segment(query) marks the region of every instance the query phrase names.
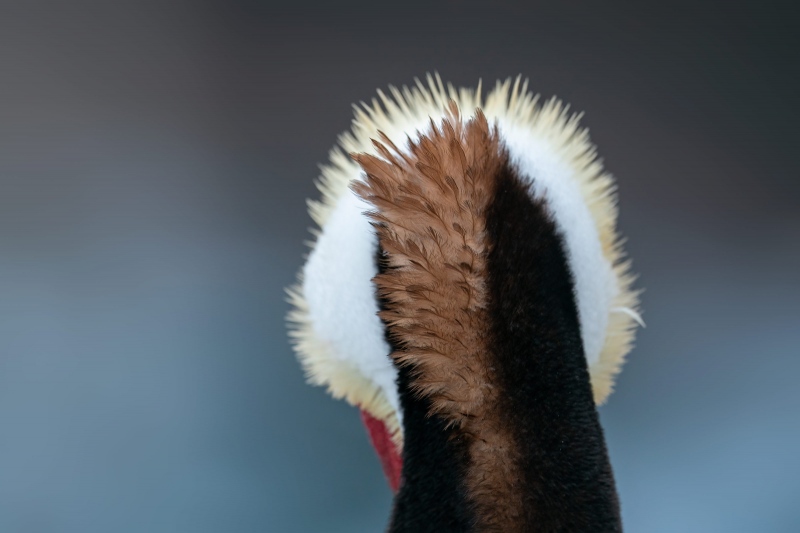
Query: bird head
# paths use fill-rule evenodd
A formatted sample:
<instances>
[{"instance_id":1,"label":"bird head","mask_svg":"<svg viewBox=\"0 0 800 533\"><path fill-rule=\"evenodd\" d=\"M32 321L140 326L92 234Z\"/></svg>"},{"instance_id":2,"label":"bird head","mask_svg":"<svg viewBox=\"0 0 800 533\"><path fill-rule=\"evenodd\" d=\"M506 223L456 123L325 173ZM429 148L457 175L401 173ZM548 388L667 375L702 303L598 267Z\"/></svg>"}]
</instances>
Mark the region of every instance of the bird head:
<instances>
[{"instance_id":1,"label":"bird head","mask_svg":"<svg viewBox=\"0 0 800 533\"><path fill-rule=\"evenodd\" d=\"M382 92L369 104L357 105L351 129L340 136L318 183L322 198L309 202L310 214L318 226L308 259L289 294L293 309L289 316L294 347L310 383L327 387L330 394L357 406L393 490L400 488L404 441L403 408L398 387L398 372L420 350L447 351L438 344L420 341L427 333L420 321L435 329L435 315L428 323L421 313L453 312L445 319L461 324L464 332L451 335L453 343L479 345L486 337L471 325L484 312L493 288L481 282L481 262L491 253L493 236L486 229L475 230L475 220L458 213L467 206L480 215L498 191L479 183L481 169L506 167L519 174L531 199L539 203L554 228L566 258L579 328L580 343L596 405L605 402L632 342L636 323L640 322L637 297L616 229L617 212L613 178L603 168L579 118L556 98L542 102L520 78L499 82L484 96L480 85L474 90L445 86L437 75L409 87ZM433 383L414 383L414 394L448 395L442 384L431 377ZM411 304L417 293L451 283L439 296L424 296L434 304ZM436 261L448 252L434 249L464 240L465 245L449 255L467 254L460 260ZM418 265L421 276L391 279L386 269L394 273ZM469 186L446 179L450 174L467 175L478 175ZM459 368L424 370L460 374ZM444 399L432 408L447 413ZM519 265L523 273L536 265ZM537 316L525 316L521 320L537 321ZM484 394L471 389L463 394Z\"/></svg>"}]
</instances>

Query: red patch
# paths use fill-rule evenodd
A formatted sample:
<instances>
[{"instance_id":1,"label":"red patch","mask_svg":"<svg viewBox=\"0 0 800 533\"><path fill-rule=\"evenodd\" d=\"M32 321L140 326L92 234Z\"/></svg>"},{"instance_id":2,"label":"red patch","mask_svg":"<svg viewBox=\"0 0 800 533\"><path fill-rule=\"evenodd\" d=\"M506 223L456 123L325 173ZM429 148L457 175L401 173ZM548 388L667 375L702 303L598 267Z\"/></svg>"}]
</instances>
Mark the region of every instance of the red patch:
<instances>
[{"instance_id":1,"label":"red patch","mask_svg":"<svg viewBox=\"0 0 800 533\"><path fill-rule=\"evenodd\" d=\"M396 493L400 487L402 464L402 459L396 446L393 442L388 430L384 422L371 416L368 412L361 410L361 417L369 435L370 440L378 455L384 472L387 479L392 490Z\"/></svg>"}]
</instances>

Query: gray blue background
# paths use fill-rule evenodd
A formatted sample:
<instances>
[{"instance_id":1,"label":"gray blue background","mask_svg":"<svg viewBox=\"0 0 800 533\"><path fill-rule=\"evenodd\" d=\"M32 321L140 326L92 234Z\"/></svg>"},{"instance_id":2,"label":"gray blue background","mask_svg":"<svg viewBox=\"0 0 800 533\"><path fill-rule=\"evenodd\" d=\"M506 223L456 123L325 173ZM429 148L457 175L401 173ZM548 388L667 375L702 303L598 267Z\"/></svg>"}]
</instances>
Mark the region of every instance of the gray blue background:
<instances>
[{"instance_id":1,"label":"gray blue background","mask_svg":"<svg viewBox=\"0 0 800 533\"><path fill-rule=\"evenodd\" d=\"M0 2L0 531L12 533L376 532L384 529L391 498L355 410L306 385L285 338L283 288L293 282L309 236L304 199L316 195L312 182L337 135L349 126L352 102L372 97L376 88L404 84L431 70L462 86L523 73L543 96L559 95L579 111L620 187L622 231L640 277L647 328L642 330L615 393L601 410L628 532L800 532L800 396L796 390L800 368L800 176L797 168L799 38L791 10L766 3L541 1L339 2L285 6L253 1L28 2Z\"/></svg>"}]
</instances>

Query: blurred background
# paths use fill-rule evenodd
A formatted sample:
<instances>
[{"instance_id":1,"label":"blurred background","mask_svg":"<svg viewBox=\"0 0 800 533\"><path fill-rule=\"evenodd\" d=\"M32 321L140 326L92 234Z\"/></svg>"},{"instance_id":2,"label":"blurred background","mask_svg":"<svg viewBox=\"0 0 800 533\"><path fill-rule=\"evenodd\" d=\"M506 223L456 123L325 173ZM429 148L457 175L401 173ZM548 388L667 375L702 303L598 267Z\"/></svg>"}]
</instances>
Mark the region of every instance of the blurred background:
<instances>
[{"instance_id":1,"label":"blurred background","mask_svg":"<svg viewBox=\"0 0 800 533\"><path fill-rule=\"evenodd\" d=\"M622 230L642 286L645 322L615 393L601 411L629 532L800 532L800 395L796 391L800 368L800 175L796 162L800 39L792 12L766 3L530 1L326 2L278 7L269 1L48 1L0 2L0 532L377 532L385 528L392 498L354 409L306 385L286 339L284 287L293 283L310 237L304 199L317 196L312 181L339 133L350 126L351 103L372 98L376 88L404 84L433 70L460 86L523 74L543 96L559 95L578 110L620 188Z\"/></svg>"}]
</instances>

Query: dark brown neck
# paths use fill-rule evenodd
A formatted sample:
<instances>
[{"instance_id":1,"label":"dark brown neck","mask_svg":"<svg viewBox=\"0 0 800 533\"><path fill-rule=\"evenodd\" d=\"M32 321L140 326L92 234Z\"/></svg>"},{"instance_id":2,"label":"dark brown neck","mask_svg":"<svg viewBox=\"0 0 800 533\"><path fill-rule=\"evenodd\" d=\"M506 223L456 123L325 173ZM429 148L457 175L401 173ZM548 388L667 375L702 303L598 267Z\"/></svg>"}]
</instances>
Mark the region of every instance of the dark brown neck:
<instances>
[{"instance_id":1,"label":"dark brown neck","mask_svg":"<svg viewBox=\"0 0 800 533\"><path fill-rule=\"evenodd\" d=\"M377 209L371 215L381 246L378 275L375 280L394 363L398 368L404 435L402 480L389 529L390 533L461 532L607 533L621 531L619 505L585 359L572 277L561 237L544 204L533 199L527 184L515 171L496 133L480 113L466 124L456 117L448 119L411 147L409 156L378 145L382 157L356 156L368 178L354 189Z\"/></svg>"},{"instance_id":2,"label":"dark brown neck","mask_svg":"<svg viewBox=\"0 0 800 533\"><path fill-rule=\"evenodd\" d=\"M487 522L478 510L492 507L490 494L474 494L466 481L469 471L483 467L470 459L469 447L471 436L458 426L448 428L445 418L437 414L431 416L431 401L411 393L414 368L401 366L399 384L404 417L403 481L397 497L389 532L398 533L491 531L560 532L619 532L621 527L618 502L604 438L593 399L581 338L572 282L561 240L541 204L534 203L518 178L509 172L501 176L495 199L487 213L487 229L492 245L487 261L489 293L489 358L497 369L495 386L501 390L499 410L511 438L509 447L495 451L516 464L516 523L499 526L481 526Z\"/></svg>"}]
</instances>

